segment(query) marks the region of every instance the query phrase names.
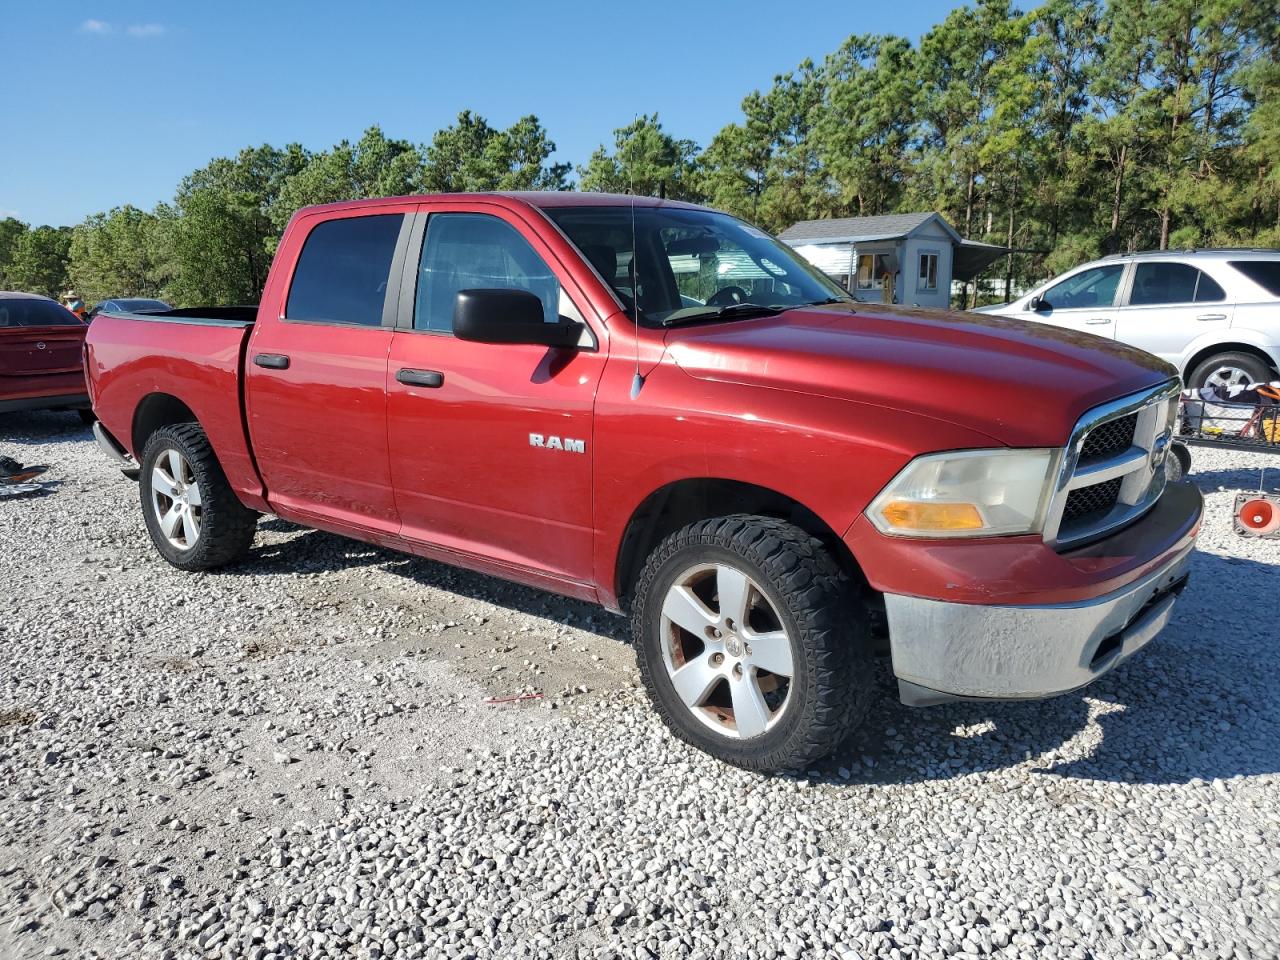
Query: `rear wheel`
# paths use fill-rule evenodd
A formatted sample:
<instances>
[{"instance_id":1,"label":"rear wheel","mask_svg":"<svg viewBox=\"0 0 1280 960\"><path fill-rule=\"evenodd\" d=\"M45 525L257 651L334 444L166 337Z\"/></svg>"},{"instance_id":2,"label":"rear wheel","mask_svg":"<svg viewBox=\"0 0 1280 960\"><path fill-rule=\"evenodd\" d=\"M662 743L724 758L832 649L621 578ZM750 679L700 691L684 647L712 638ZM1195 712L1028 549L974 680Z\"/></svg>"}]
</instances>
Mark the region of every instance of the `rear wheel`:
<instances>
[{"instance_id":1,"label":"rear wheel","mask_svg":"<svg viewBox=\"0 0 1280 960\"><path fill-rule=\"evenodd\" d=\"M224 565L244 557L252 543L258 515L241 504L227 480L202 429L195 423L186 423L160 428L145 444L140 472L140 495L147 529L157 549L171 564L185 570L204 570Z\"/></svg>"},{"instance_id":2,"label":"rear wheel","mask_svg":"<svg viewBox=\"0 0 1280 960\"><path fill-rule=\"evenodd\" d=\"M788 523L768 518L734 515L693 524L669 536L648 559L636 590L633 623L637 660L651 700L667 726L682 739L720 759L742 767L765 771L801 768L832 752L861 720L871 698L872 668L866 637L866 617L850 583L820 542Z\"/></svg>"},{"instance_id":3,"label":"rear wheel","mask_svg":"<svg viewBox=\"0 0 1280 960\"><path fill-rule=\"evenodd\" d=\"M1188 380L1188 386L1194 390L1207 386L1221 388L1236 386L1246 386L1251 383L1262 383L1271 381L1276 375L1267 363L1252 354L1233 351L1212 356L1195 367Z\"/></svg>"}]
</instances>

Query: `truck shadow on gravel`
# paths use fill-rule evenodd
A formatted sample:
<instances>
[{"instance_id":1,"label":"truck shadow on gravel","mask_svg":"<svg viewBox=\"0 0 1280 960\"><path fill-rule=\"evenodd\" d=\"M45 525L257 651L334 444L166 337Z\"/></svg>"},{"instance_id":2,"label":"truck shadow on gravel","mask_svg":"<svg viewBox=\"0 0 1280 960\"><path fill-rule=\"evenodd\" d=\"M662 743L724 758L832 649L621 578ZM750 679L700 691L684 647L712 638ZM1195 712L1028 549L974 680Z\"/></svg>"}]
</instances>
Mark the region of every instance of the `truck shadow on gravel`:
<instances>
[{"instance_id":1,"label":"truck shadow on gravel","mask_svg":"<svg viewBox=\"0 0 1280 960\"><path fill-rule=\"evenodd\" d=\"M260 522L260 530L277 533L298 533L287 541L257 546L247 561L224 570L226 574L316 573L373 566L422 586L454 594L460 598L494 604L514 613L544 618L629 644L630 636L626 619L610 615L594 604L555 595L493 577L300 526L276 517Z\"/></svg>"},{"instance_id":2,"label":"truck shadow on gravel","mask_svg":"<svg viewBox=\"0 0 1280 960\"><path fill-rule=\"evenodd\" d=\"M1267 668L1278 648L1259 618L1240 616L1240 609L1267 610L1280 568L1257 561L1197 553L1191 582L1168 629L1143 652L1083 691L1048 700L1013 703L961 702L919 710L899 705L886 657L878 663L875 700L867 720L845 748L817 768L821 780L834 784L906 783L951 778L1027 764L1034 775L1146 784L1176 784L1280 772L1280 673ZM426 587L579 628L629 644L628 621L602 613L598 607L482 575L298 527L277 519L262 524L267 531L299 533L286 541L257 548L252 559L229 573L324 572L371 565Z\"/></svg>"}]
</instances>

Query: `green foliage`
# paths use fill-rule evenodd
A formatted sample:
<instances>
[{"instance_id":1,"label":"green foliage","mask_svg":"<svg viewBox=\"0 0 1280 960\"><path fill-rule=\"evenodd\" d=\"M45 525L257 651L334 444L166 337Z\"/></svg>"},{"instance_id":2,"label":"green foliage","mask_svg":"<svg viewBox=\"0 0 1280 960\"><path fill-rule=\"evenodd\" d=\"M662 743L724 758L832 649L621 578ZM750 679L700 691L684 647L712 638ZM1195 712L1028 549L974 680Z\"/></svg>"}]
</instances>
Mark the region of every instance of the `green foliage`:
<instances>
[{"instance_id":1,"label":"green foliage","mask_svg":"<svg viewBox=\"0 0 1280 960\"><path fill-rule=\"evenodd\" d=\"M676 139L664 131L656 113L639 117L630 124L614 131L615 141L612 155L603 144L594 152L586 165L579 168L580 188L585 191L624 193L691 200L698 199L694 163L697 147L692 141Z\"/></svg>"},{"instance_id":2,"label":"green foliage","mask_svg":"<svg viewBox=\"0 0 1280 960\"><path fill-rule=\"evenodd\" d=\"M569 164L549 164L549 158L556 148L536 116L524 116L506 130L493 129L483 117L463 111L454 125L437 132L426 150L416 181L425 192L467 192L501 190L562 190L568 187Z\"/></svg>"},{"instance_id":3,"label":"green foliage","mask_svg":"<svg viewBox=\"0 0 1280 960\"><path fill-rule=\"evenodd\" d=\"M69 250L68 274L70 285L90 304L112 297L160 297L169 278L165 258L165 238L162 234L160 218L130 205L90 216L73 230Z\"/></svg>"},{"instance_id":4,"label":"green foliage","mask_svg":"<svg viewBox=\"0 0 1280 960\"><path fill-rule=\"evenodd\" d=\"M6 284L13 289L52 297L60 297L66 290L68 255L72 232L70 228L41 226L25 231L16 237L5 273Z\"/></svg>"},{"instance_id":5,"label":"green foliage","mask_svg":"<svg viewBox=\"0 0 1280 960\"><path fill-rule=\"evenodd\" d=\"M807 60L742 99L740 117L724 125L704 149L665 130L656 113L639 115L577 168L578 188L703 201L778 232L800 219L938 209L964 236L1017 249L988 271L1016 284L1030 282L1104 252L1190 244L1280 245L1280 19L1273 4L1246 0L1046 0L1023 13L1008 0L971 0L913 43L890 35L853 35L819 63ZM377 126L321 152L265 145L212 161L183 180L173 201L149 213L125 207L90 217L72 235L0 220L0 286L60 292L69 279L88 297L159 293L179 304L252 302L258 298L280 233L298 207L317 203L420 192L570 189L571 165L550 162L556 146L536 116L524 116L504 130L467 110L422 146L386 137Z\"/></svg>"}]
</instances>

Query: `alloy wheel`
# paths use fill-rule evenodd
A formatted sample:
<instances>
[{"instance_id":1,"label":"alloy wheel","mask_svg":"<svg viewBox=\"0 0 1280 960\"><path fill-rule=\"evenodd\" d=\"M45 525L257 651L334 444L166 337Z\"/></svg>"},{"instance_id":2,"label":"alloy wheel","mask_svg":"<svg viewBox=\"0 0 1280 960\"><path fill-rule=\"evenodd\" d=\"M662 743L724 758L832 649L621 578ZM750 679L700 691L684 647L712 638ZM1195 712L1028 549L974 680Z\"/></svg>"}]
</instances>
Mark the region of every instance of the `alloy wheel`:
<instances>
[{"instance_id":1,"label":"alloy wheel","mask_svg":"<svg viewBox=\"0 0 1280 960\"><path fill-rule=\"evenodd\" d=\"M664 598L661 621L663 659L670 680L680 701L700 722L722 735L742 739L760 736L776 725L788 710L794 668L791 638L772 603L746 573L729 564L715 563L692 566L677 577Z\"/></svg>"},{"instance_id":2,"label":"alloy wheel","mask_svg":"<svg viewBox=\"0 0 1280 960\"><path fill-rule=\"evenodd\" d=\"M157 457L151 474L151 500L153 509L161 531L170 544L184 551L192 549L199 539L203 514L201 491L188 461L177 449L169 448Z\"/></svg>"}]
</instances>

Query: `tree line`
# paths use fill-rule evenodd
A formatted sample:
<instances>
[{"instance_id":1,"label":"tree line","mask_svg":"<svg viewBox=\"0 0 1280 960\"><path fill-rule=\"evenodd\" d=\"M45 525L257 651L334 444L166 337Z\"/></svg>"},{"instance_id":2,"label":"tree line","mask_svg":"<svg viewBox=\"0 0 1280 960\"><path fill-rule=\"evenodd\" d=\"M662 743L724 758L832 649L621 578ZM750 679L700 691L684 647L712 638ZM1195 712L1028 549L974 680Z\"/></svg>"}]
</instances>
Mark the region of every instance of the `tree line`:
<instances>
[{"instance_id":1,"label":"tree line","mask_svg":"<svg viewBox=\"0 0 1280 960\"><path fill-rule=\"evenodd\" d=\"M0 286L57 295L69 286L90 301L110 296L160 296L182 305L255 302L283 227L297 207L335 200L441 191L581 189L646 194L708 203L776 232L801 219L938 210L965 236L1015 249L991 273L1027 283L1104 253L1138 249L1218 245L1280 246L1280 18L1274 2L1234 0L1050 0L1024 13L1006 0L980 0L954 11L915 44L894 35L854 35L819 63L808 60L743 98L741 117L722 128L705 147L667 132L656 113L637 116L577 167L551 161L556 147L536 115L499 129L468 110L422 145L389 138L376 126L325 151L263 145L212 162L183 179L172 201L147 211L123 205L71 227L31 227L12 219L0 221Z\"/></svg>"}]
</instances>

